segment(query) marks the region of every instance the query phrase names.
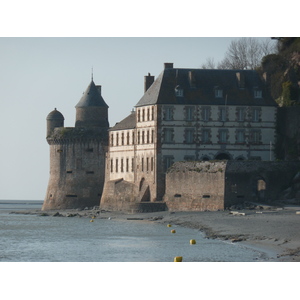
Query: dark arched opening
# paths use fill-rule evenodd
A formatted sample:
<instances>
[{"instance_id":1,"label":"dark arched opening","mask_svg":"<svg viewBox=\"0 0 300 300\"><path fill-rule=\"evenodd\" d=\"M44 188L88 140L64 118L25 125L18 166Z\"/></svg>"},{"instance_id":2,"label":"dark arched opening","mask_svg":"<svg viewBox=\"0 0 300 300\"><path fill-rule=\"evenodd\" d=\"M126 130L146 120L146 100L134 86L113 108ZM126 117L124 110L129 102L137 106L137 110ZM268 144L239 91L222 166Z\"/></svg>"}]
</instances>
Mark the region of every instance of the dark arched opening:
<instances>
[{"instance_id":1,"label":"dark arched opening","mask_svg":"<svg viewBox=\"0 0 300 300\"><path fill-rule=\"evenodd\" d=\"M221 153L217 155L216 155L215 159L218 160L230 160L231 159L229 155L225 153Z\"/></svg>"}]
</instances>

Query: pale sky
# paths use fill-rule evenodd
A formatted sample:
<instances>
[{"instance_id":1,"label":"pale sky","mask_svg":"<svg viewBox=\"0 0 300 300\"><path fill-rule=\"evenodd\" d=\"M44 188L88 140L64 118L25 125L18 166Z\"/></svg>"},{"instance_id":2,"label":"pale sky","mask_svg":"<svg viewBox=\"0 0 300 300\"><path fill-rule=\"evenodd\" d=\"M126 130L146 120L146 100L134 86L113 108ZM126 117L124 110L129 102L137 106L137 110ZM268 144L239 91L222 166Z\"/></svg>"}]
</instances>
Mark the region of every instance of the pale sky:
<instances>
[{"instance_id":1,"label":"pale sky","mask_svg":"<svg viewBox=\"0 0 300 300\"><path fill-rule=\"evenodd\" d=\"M217 62L222 59L232 39L223 36L260 36L286 36L280 31L275 32L279 34L266 33L266 24L270 25L262 10L257 10L255 5L247 11L249 15L255 15L257 19L264 20L253 33L253 23L245 21L246 15L231 11L224 13L227 6L234 1L213 3L214 13L210 14L206 6L197 7L198 2L187 0L184 7L177 5L172 1L153 0L147 7L135 4L134 12L130 8L133 1L115 1L105 4L96 1L86 0L82 6L73 1L43 1L43 5L34 0L22 1L11 0L1 10L0 17L0 141L0 199L43 200L45 195L49 176L49 147L46 141L46 117L55 107L65 116L65 126L73 128L75 121L75 107L90 82L92 67L95 84L102 85L102 95L109 107L109 122L111 126L125 118L143 95L144 76L150 73L157 78L166 62L174 63L174 68L200 68L209 56Z\"/></svg>"},{"instance_id":2,"label":"pale sky","mask_svg":"<svg viewBox=\"0 0 300 300\"><path fill-rule=\"evenodd\" d=\"M1 179L0 199L42 200L45 194L49 175L49 151L46 139L46 117L55 107L65 116L65 127L73 127L75 123L75 107L90 82L92 67L94 82L102 87L102 95L109 107L109 122L111 126L125 118L143 95L144 76L150 73L156 78L163 69L164 62L172 62L176 68L200 68L208 57L213 57L217 62L223 58L227 48L233 38L135 38L0 38L0 75L1 89L0 118L1 126L0 137L2 144L0 151L1 166L0 173Z\"/></svg>"}]
</instances>

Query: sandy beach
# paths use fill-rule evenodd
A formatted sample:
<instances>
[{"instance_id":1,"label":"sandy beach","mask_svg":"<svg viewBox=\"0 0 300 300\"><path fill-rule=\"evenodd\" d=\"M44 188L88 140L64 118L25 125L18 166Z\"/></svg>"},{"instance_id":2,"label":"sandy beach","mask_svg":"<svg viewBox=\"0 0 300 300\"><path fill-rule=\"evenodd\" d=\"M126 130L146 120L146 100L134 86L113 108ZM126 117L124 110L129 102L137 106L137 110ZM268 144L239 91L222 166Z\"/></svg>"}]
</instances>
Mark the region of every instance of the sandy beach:
<instances>
[{"instance_id":1,"label":"sandy beach","mask_svg":"<svg viewBox=\"0 0 300 300\"><path fill-rule=\"evenodd\" d=\"M14 213L22 213L37 214L43 216L66 217L105 218L113 218L133 221L136 220L142 220L148 222L158 222L164 224L170 224L192 228L202 231L207 238L228 240L232 242L238 242L254 248L264 250L271 257L266 261L296 262L300 261L300 212L300 207L294 206L275 207L269 206L259 206L255 209L240 209L210 212L173 212L167 211L148 213L136 213L132 214L119 212L101 211L96 209L90 210L83 210L43 211L37 210L13 212Z\"/></svg>"}]
</instances>

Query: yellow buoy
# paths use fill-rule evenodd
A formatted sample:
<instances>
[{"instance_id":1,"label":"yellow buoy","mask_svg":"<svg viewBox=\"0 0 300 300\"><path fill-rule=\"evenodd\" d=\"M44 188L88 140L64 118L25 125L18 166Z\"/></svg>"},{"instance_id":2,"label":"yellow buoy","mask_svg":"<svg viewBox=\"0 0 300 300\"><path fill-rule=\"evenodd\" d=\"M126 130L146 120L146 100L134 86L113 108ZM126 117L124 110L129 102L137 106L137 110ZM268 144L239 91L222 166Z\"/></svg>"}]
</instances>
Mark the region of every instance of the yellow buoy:
<instances>
[{"instance_id":1,"label":"yellow buoy","mask_svg":"<svg viewBox=\"0 0 300 300\"><path fill-rule=\"evenodd\" d=\"M172 229L174 230L171 230L171 233L176 233L176 230Z\"/></svg>"},{"instance_id":2,"label":"yellow buoy","mask_svg":"<svg viewBox=\"0 0 300 300\"><path fill-rule=\"evenodd\" d=\"M91 218L90 222L94 222L93 218L92 220Z\"/></svg>"},{"instance_id":3,"label":"yellow buoy","mask_svg":"<svg viewBox=\"0 0 300 300\"><path fill-rule=\"evenodd\" d=\"M172 225L170 224L168 224L167 227L172 227Z\"/></svg>"},{"instance_id":4,"label":"yellow buoy","mask_svg":"<svg viewBox=\"0 0 300 300\"><path fill-rule=\"evenodd\" d=\"M92 216L92 219L96 218L94 217L96 216Z\"/></svg>"},{"instance_id":5,"label":"yellow buoy","mask_svg":"<svg viewBox=\"0 0 300 300\"><path fill-rule=\"evenodd\" d=\"M174 262L182 262L182 256L177 256L175 257L174 258Z\"/></svg>"},{"instance_id":6,"label":"yellow buoy","mask_svg":"<svg viewBox=\"0 0 300 300\"><path fill-rule=\"evenodd\" d=\"M195 239L191 239L190 242L191 245L196 244L196 240Z\"/></svg>"}]
</instances>

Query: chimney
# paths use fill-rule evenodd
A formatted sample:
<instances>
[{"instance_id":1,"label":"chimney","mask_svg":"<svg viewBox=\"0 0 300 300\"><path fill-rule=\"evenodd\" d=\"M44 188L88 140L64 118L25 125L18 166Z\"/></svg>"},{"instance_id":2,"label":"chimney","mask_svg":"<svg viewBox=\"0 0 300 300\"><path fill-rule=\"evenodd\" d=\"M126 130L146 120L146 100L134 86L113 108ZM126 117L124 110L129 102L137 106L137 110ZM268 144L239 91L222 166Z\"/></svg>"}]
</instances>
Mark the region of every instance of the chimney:
<instances>
[{"instance_id":1,"label":"chimney","mask_svg":"<svg viewBox=\"0 0 300 300\"><path fill-rule=\"evenodd\" d=\"M154 81L155 76L151 76L151 75L149 72L147 76L144 76L144 92L146 92L152 84Z\"/></svg>"},{"instance_id":2,"label":"chimney","mask_svg":"<svg viewBox=\"0 0 300 300\"><path fill-rule=\"evenodd\" d=\"M269 77L267 72L264 72L263 74L263 78L266 84L267 82L268 84Z\"/></svg>"},{"instance_id":3,"label":"chimney","mask_svg":"<svg viewBox=\"0 0 300 300\"><path fill-rule=\"evenodd\" d=\"M100 95L101 95L101 85L96 85L96 87Z\"/></svg>"},{"instance_id":4,"label":"chimney","mask_svg":"<svg viewBox=\"0 0 300 300\"><path fill-rule=\"evenodd\" d=\"M238 82L239 89L240 88L242 89L245 88L245 78L244 73L240 72L237 72L236 75Z\"/></svg>"},{"instance_id":5,"label":"chimney","mask_svg":"<svg viewBox=\"0 0 300 300\"><path fill-rule=\"evenodd\" d=\"M164 68L167 69L168 68L173 69L173 63L164 63Z\"/></svg>"}]
</instances>

